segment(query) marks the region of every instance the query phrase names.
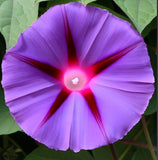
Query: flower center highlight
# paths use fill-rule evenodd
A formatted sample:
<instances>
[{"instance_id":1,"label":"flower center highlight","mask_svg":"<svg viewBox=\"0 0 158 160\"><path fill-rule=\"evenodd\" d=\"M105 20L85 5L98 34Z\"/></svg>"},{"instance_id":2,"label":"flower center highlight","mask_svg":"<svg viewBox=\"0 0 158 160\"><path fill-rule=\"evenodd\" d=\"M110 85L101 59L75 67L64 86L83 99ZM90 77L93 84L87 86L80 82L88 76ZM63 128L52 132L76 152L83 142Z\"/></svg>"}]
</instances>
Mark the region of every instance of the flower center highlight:
<instances>
[{"instance_id":1,"label":"flower center highlight","mask_svg":"<svg viewBox=\"0 0 158 160\"><path fill-rule=\"evenodd\" d=\"M76 89L76 91L79 90L77 91L84 89L85 86L87 82L87 77L86 75L82 70L78 69L70 69L66 71L64 75L64 84L67 89L75 91Z\"/></svg>"}]
</instances>

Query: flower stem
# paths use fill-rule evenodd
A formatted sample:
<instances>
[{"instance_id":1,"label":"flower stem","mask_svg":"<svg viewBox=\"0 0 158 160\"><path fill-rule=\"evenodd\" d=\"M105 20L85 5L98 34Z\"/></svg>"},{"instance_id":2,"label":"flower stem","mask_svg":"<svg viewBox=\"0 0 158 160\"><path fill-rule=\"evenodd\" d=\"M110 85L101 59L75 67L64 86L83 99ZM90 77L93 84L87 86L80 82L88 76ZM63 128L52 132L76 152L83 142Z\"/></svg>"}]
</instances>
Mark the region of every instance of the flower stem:
<instances>
[{"instance_id":1,"label":"flower stem","mask_svg":"<svg viewBox=\"0 0 158 160\"><path fill-rule=\"evenodd\" d=\"M132 140L123 139L120 141L126 144L129 144L142 147L144 148L148 148L149 150L149 145L139 142ZM156 152L157 148L156 145L155 147L154 145L153 148Z\"/></svg>"},{"instance_id":2,"label":"flower stem","mask_svg":"<svg viewBox=\"0 0 158 160\"><path fill-rule=\"evenodd\" d=\"M117 157L115 150L112 144L109 144L110 149L113 157L113 160L118 160Z\"/></svg>"},{"instance_id":3,"label":"flower stem","mask_svg":"<svg viewBox=\"0 0 158 160\"><path fill-rule=\"evenodd\" d=\"M151 140L148 130L146 123L145 118L143 115L141 120L143 125L144 132L147 142L148 143L150 152L153 159L154 160L156 160L157 159L155 154Z\"/></svg>"},{"instance_id":4,"label":"flower stem","mask_svg":"<svg viewBox=\"0 0 158 160\"><path fill-rule=\"evenodd\" d=\"M130 149L132 146L130 143L127 147L119 157L119 159L117 160L122 160L126 154ZM141 134L143 132L143 128L141 128L133 138L133 140L137 140L137 139ZM147 122L147 125L150 123L151 119L150 118Z\"/></svg>"}]
</instances>

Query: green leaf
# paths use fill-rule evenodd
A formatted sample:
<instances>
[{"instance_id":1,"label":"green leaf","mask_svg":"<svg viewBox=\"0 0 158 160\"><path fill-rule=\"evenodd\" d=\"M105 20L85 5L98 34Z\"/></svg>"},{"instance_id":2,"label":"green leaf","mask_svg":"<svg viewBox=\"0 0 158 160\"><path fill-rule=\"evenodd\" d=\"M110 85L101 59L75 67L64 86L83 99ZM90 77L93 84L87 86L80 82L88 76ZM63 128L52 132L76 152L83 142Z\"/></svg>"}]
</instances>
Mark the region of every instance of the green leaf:
<instances>
[{"instance_id":1,"label":"green leaf","mask_svg":"<svg viewBox=\"0 0 158 160\"><path fill-rule=\"evenodd\" d=\"M148 24L150 25L147 25L141 34L143 38L147 37L150 33L152 30L156 30L157 28L157 18L156 17L151 21L152 22ZM153 39L156 39L157 38L155 33L155 38ZM154 40L150 37L151 39L149 40ZM156 41L154 42L156 43ZM155 44L155 45L156 45L157 44Z\"/></svg>"},{"instance_id":2,"label":"green leaf","mask_svg":"<svg viewBox=\"0 0 158 160\"><path fill-rule=\"evenodd\" d=\"M0 85L0 135L8 134L13 133L17 131L21 131L20 127L17 124L11 115L7 106L5 106L4 95L3 96L3 91Z\"/></svg>"},{"instance_id":3,"label":"green leaf","mask_svg":"<svg viewBox=\"0 0 158 160\"><path fill-rule=\"evenodd\" d=\"M7 50L8 49L15 45L20 34L22 32L26 29L37 19L38 13L38 3L35 3L35 0L0 0L0 32L4 35L6 42L7 46Z\"/></svg>"},{"instance_id":4,"label":"green leaf","mask_svg":"<svg viewBox=\"0 0 158 160\"><path fill-rule=\"evenodd\" d=\"M95 160L105 160L105 159L109 160L113 160L113 157L109 146L105 146L98 148L92 151L92 152L94 156ZM119 142L121 141L116 141L118 142L113 143L113 146L116 153L117 157L119 157L125 149L126 148L126 144Z\"/></svg>"},{"instance_id":5,"label":"green leaf","mask_svg":"<svg viewBox=\"0 0 158 160\"><path fill-rule=\"evenodd\" d=\"M97 160L105 160L105 158L108 160L113 160L113 159L112 155L108 146L104 146L93 150L92 152L94 156L94 159Z\"/></svg>"},{"instance_id":6,"label":"green leaf","mask_svg":"<svg viewBox=\"0 0 158 160\"><path fill-rule=\"evenodd\" d=\"M156 0L114 0L114 1L127 15L132 21L135 25L138 31L141 33L146 26L151 22L154 17L156 17L157 13L157 8L156 4L157 4Z\"/></svg>"},{"instance_id":7,"label":"green leaf","mask_svg":"<svg viewBox=\"0 0 158 160\"><path fill-rule=\"evenodd\" d=\"M43 146L41 146L36 149L25 158L25 160L93 160L93 159L89 152L84 150L79 151L81 152L75 153L74 152L70 150L66 151L56 151L48 148L42 145Z\"/></svg>"},{"instance_id":8,"label":"green leaf","mask_svg":"<svg viewBox=\"0 0 158 160\"><path fill-rule=\"evenodd\" d=\"M86 7L87 4L92 2L97 0L81 0L81 4L82 2Z\"/></svg>"},{"instance_id":9,"label":"green leaf","mask_svg":"<svg viewBox=\"0 0 158 160\"><path fill-rule=\"evenodd\" d=\"M132 158L132 160L151 160L152 158L148 149L139 148L138 150L137 148L137 150L134 154Z\"/></svg>"},{"instance_id":10,"label":"green leaf","mask_svg":"<svg viewBox=\"0 0 158 160\"><path fill-rule=\"evenodd\" d=\"M48 0L35 0L35 3L45 2L46 1L50 1Z\"/></svg>"}]
</instances>

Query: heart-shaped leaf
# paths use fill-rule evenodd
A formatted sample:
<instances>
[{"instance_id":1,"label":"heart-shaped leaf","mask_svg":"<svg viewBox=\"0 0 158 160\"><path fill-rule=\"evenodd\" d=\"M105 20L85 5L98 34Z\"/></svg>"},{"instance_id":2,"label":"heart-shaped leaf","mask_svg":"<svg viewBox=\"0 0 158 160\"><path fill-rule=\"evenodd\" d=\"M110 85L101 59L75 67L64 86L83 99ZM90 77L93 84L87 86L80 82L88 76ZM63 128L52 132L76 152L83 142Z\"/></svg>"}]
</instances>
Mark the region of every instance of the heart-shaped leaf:
<instances>
[{"instance_id":1,"label":"heart-shaped leaf","mask_svg":"<svg viewBox=\"0 0 158 160\"><path fill-rule=\"evenodd\" d=\"M156 0L114 0L114 1L127 15L133 22L140 33L141 33L146 26L151 22L154 17L156 17L157 13L157 8L156 4L157 4Z\"/></svg>"},{"instance_id":2,"label":"heart-shaped leaf","mask_svg":"<svg viewBox=\"0 0 158 160\"><path fill-rule=\"evenodd\" d=\"M38 3L35 3L35 0L0 0L0 31L3 35L5 38L7 46L7 50L8 49L15 45L20 34L22 32L27 28L37 19L38 11Z\"/></svg>"}]
</instances>

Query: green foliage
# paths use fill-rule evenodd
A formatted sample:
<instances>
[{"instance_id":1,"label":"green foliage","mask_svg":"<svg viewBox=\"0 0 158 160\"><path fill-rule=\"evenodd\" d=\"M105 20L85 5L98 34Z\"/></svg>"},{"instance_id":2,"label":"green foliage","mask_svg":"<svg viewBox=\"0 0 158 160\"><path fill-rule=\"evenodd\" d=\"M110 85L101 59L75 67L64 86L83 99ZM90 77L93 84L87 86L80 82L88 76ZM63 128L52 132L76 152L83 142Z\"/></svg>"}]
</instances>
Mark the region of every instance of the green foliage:
<instances>
[{"instance_id":1,"label":"green foliage","mask_svg":"<svg viewBox=\"0 0 158 160\"><path fill-rule=\"evenodd\" d=\"M87 4L92 2L96 0L81 0L81 4L82 2L86 7Z\"/></svg>"},{"instance_id":2,"label":"green foliage","mask_svg":"<svg viewBox=\"0 0 158 160\"><path fill-rule=\"evenodd\" d=\"M145 27L141 34L143 38L144 38L149 35L152 30L156 30L157 26L157 18L155 17L151 22L150 24ZM155 41L155 47L156 45L156 39ZM155 37L152 39L155 39L156 35Z\"/></svg>"},{"instance_id":3,"label":"green foliage","mask_svg":"<svg viewBox=\"0 0 158 160\"><path fill-rule=\"evenodd\" d=\"M145 148L141 149L143 148L139 148L134 154L132 158L132 160L150 160L151 158L151 157L150 153L148 149L143 149Z\"/></svg>"},{"instance_id":4,"label":"green foliage","mask_svg":"<svg viewBox=\"0 0 158 160\"><path fill-rule=\"evenodd\" d=\"M157 9L156 4L157 4L156 0L114 0L114 1L128 16L133 22L140 33L141 33L146 26L151 22L154 17L156 17L157 13Z\"/></svg>"},{"instance_id":5,"label":"green foliage","mask_svg":"<svg viewBox=\"0 0 158 160\"><path fill-rule=\"evenodd\" d=\"M1 160L16 160L17 159L17 155L14 149L15 148L10 147L5 150L3 150L2 155L3 159Z\"/></svg>"},{"instance_id":6,"label":"green foliage","mask_svg":"<svg viewBox=\"0 0 158 160\"><path fill-rule=\"evenodd\" d=\"M14 44L15 45L20 34L22 32L26 29L37 19L38 11L38 4L33 0L0 0L0 31L4 36L6 41L7 47L7 49L11 48Z\"/></svg>"},{"instance_id":7,"label":"green foliage","mask_svg":"<svg viewBox=\"0 0 158 160\"><path fill-rule=\"evenodd\" d=\"M93 160L93 159L89 152L83 150L77 153L74 153L74 152L70 150L66 151L57 151L49 149L48 148L44 146L41 146L36 149L24 159L27 160Z\"/></svg>"},{"instance_id":8,"label":"green foliage","mask_svg":"<svg viewBox=\"0 0 158 160\"><path fill-rule=\"evenodd\" d=\"M105 160L105 156L107 160L113 160L113 159L112 155L108 146L103 146L105 147L101 147L93 150L92 152L94 156L94 159L97 160Z\"/></svg>"},{"instance_id":9,"label":"green foliage","mask_svg":"<svg viewBox=\"0 0 158 160\"><path fill-rule=\"evenodd\" d=\"M7 106L5 106L4 95L3 96L3 91L0 85L0 135L13 133L14 132L22 130L20 128L15 121L11 115Z\"/></svg>"}]
</instances>

